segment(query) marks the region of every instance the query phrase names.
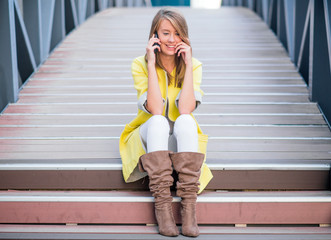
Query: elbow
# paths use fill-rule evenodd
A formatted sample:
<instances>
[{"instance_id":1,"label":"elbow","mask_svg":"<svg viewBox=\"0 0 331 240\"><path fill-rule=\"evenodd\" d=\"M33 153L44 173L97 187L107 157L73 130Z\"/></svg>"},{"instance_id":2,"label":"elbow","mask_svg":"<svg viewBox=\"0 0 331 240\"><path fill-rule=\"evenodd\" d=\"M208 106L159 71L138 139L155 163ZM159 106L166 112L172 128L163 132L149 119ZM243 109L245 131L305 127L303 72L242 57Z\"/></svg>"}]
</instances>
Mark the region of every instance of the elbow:
<instances>
[{"instance_id":1,"label":"elbow","mask_svg":"<svg viewBox=\"0 0 331 240\"><path fill-rule=\"evenodd\" d=\"M154 110L149 112L153 115L162 115L162 113L163 111L158 110Z\"/></svg>"},{"instance_id":2,"label":"elbow","mask_svg":"<svg viewBox=\"0 0 331 240\"><path fill-rule=\"evenodd\" d=\"M178 111L180 112L180 115L190 114L193 112L188 110L187 110Z\"/></svg>"},{"instance_id":3,"label":"elbow","mask_svg":"<svg viewBox=\"0 0 331 240\"><path fill-rule=\"evenodd\" d=\"M178 108L179 112L181 115L184 114L190 114L195 110L196 106L196 101L194 97L193 98L189 100L191 101L185 101L185 99L179 99L178 102Z\"/></svg>"},{"instance_id":4,"label":"elbow","mask_svg":"<svg viewBox=\"0 0 331 240\"><path fill-rule=\"evenodd\" d=\"M185 114L190 114L194 111L195 107L196 106L191 105L193 106L179 106L178 110L179 110L180 115Z\"/></svg>"},{"instance_id":5,"label":"elbow","mask_svg":"<svg viewBox=\"0 0 331 240\"><path fill-rule=\"evenodd\" d=\"M157 106L153 105L154 106L149 107L147 103L146 106L146 107L149 113L153 115L162 115L163 111L163 103L161 106Z\"/></svg>"}]
</instances>

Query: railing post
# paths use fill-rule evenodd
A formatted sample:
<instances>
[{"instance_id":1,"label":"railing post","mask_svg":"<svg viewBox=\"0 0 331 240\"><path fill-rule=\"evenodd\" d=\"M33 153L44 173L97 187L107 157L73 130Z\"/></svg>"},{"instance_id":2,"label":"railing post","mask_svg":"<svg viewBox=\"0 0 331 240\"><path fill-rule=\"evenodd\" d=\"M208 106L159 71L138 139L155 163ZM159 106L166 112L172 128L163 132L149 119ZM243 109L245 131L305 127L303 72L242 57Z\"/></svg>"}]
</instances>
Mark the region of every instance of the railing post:
<instances>
[{"instance_id":1,"label":"railing post","mask_svg":"<svg viewBox=\"0 0 331 240\"><path fill-rule=\"evenodd\" d=\"M25 25L20 7L17 0L14 0L14 10L15 20L16 42L17 60L18 70L20 75L19 75L21 79L21 84L23 84L30 75L35 71L37 66L35 60L34 54L32 49L30 40Z\"/></svg>"},{"instance_id":2,"label":"railing post","mask_svg":"<svg viewBox=\"0 0 331 240\"><path fill-rule=\"evenodd\" d=\"M327 40L328 50L329 62L330 66L330 72L331 70L331 2L327 0L323 0L324 6L325 19L326 27Z\"/></svg>"},{"instance_id":3,"label":"railing post","mask_svg":"<svg viewBox=\"0 0 331 240\"><path fill-rule=\"evenodd\" d=\"M14 102L18 99L19 85L17 61L16 44L15 22L14 11L14 0L2 0L0 3L0 53L0 85L1 83L0 92L0 109L2 109L10 102Z\"/></svg>"},{"instance_id":4,"label":"railing post","mask_svg":"<svg viewBox=\"0 0 331 240\"><path fill-rule=\"evenodd\" d=\"M322 0L311 0L312 3L311 7L310 30L310 45L309 68L309 94L311 100L317 102L323 111L327 119L331 119L331 78L330 67L329 48L328 44L329 44L327 31L330 31L329 27L326 23L326 18L330 17L325 15L324 7L329 7L324 5Z\"/></svg>"}]
</instances>

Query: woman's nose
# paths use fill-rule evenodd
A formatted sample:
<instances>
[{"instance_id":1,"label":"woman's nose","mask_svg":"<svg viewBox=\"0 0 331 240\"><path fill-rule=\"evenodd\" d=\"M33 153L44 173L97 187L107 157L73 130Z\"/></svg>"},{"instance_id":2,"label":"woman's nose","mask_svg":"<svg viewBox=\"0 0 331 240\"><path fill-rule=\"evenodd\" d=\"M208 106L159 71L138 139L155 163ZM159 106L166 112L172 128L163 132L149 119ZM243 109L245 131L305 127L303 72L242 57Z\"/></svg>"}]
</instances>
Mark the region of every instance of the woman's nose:
<instances>
[{"instance_id":1,"label":"woman's nose","mask_svg":"<svg viewBox=\"0 0 331 240\"><path fill-rule=\"evenodd\" d=\"M174 42L174 38L173 34L170 34L169 41L170 42Z\"/></svg>"}]
</instances>

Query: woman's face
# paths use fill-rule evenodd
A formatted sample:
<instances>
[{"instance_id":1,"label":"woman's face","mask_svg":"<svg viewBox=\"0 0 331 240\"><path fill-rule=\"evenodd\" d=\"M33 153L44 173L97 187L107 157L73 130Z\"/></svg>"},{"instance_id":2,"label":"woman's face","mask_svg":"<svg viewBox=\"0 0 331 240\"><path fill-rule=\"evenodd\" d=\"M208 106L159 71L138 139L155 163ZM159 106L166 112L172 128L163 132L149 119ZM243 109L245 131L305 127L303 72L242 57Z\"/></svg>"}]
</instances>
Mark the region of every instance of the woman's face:
<instances>
[{"instance_id":1,"label":"woman's face","mask_svg":"<svg viewBox=\"0 0 331 240\"><path fill-rule=\"evenodd\" d=\"M158 30L158 35L161 42L161 53L167 55L171 55L171 56L176 54L176 44L180 43L182 40L179 36L179 34L173 26L169 20L165 19L161 21L160 26Z\"/></svg>"}]
</instances>

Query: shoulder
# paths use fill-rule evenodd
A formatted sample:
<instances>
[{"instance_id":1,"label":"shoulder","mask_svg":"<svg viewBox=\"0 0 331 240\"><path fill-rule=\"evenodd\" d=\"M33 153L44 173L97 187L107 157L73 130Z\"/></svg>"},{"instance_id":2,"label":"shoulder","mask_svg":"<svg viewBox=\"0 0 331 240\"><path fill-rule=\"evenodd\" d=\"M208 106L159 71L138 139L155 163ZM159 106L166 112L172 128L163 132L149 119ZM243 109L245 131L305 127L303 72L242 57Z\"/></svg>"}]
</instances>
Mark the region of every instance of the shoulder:
<instances>
[{"instance_id":1,"label":"shoulder","mask_svg":"<svg viewBox=\"0 0 331 240\"><path fill-rule=\"evenodd\" d=\"M147 64L145 60L145 56L143 55L144 56L140 56L136 58L132 61L132 66L136 65L143 66L147 66Z\"/></svg>"},{"instance_id":2,"label":"shoulder","mask_svg":"<svg viewBox=\"0 0 331 240\"><path fill-rule=\"evenodd\" d=\"M195 83L200 83L202 78L202 63L198 60L196 58L192 58L193 68L193 78Z\"/></svg>"},{"instance_id":3,"label":"shoulder","mask_svg":"<svg viewBox=\"0 0 331 240\"><path fill-rule=\"evenodd\" d=\"M132 73L133 74L142 74L147 75L148 71L147 68L147 64L145 60L145 56L140 56L136 58L132 61L131 69Z\"/></svg>"},{"instance_id":4,"label":"shoulder","mask_svg":"<svg viewBox=\"0 0 331 240\"><path fill-rule=\"evenodd\" d=\"M193 57L192 60L193 66L193 70L198 69L196 68L202 67L202 63L197 59Z\"/></svg>"}]
</instances>

